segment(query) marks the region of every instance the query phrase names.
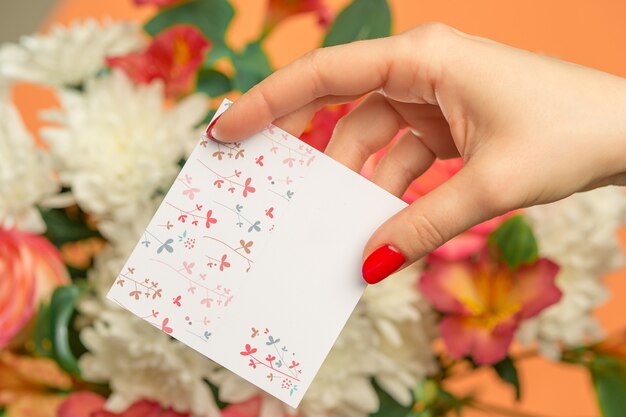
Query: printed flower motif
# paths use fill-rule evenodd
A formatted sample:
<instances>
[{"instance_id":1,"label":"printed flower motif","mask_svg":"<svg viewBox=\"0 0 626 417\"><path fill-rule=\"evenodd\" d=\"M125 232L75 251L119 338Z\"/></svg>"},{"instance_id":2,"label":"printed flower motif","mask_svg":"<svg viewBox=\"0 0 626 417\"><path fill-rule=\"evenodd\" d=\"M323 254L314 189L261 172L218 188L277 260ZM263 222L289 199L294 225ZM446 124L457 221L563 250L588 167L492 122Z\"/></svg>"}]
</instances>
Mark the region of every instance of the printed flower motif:
<instances>
[{"instance_id":1,"label":"printed flower motif","mask_svg":"<svg viewBox=\"0 0 626 417\"><path fill-rule=\"evenodd\" d=\"M257 352L257 348L252 348L250 344L246 344L245 346L245 350L240 352L240 353L242 356L246 356L251 355Z\"/></svg>"},{"instance_id":2,"label":"printed flower motif","mask_svg":"<svg viewBox=\"0 0 626 417\"><path fill-rule=\"evenodd\" d=\"M336 125L339 120L348 113L355 106L354 102L346 104L329 106L323 108L316 113L304 132L299 138L309 145L322 152L324 151L329 142Z\"/></svg>"},{"instance_id":3,"label":"printed flower motif","mask_svg":"<svg viewBox=\"0 0 626 417\"><path fill-rule=\"evenodd\" d=\"M51 243L41 236L23 232L13 229L0 229L0 276L0 349L5 346L22 328L31 318L39 303L49 297L55 287L68 283L69 279L60 254Z\"/></svg>"},{"instance_id":4,"label":"printed flower motif","mask_svg":"<svg viewBox=\"0 0 626 417\"><path fill-rule=\"evenodd\" d=\"M243 197L247 197L248 195L248 193L254 193L256 190L256 188L251 186L252 179L251 178L247 178L244 184Z\"/></svg>"},{"instance_id":5,"label":"printed flower motif","mask_svg":"<svg viewBox=\"0 0 626 417\"><path fill-rule=\"evenodd\" d=\"M332 19L332 13L328 7L324 4L323 0L269 0L268 5L268 9L266 18L266 22L267 27L271 28L275 26L281 21L291 16L298 14L310 12L315 12L318 18L318 23L322 26L328 26Z\"/></svg>"},{"instance_id":6,"label":"printed flower motif","mask_svg":"<svg viewBox=\"0 0 626 417\"><path fill-rule=\"evenodd\" d=\"M174 25L156 36L146 50L138 52L133 52L123 56L113 56L107 57L107 64L114 68L120 68L127 73L132 80L141 84L147 84L158 78L164 82L167 96L176 97L189 93L194 87L197 70L203 62L211 44L194 25Z\"/></svg>"},{"instance_id":7,"label":"printed flower motif","mask_svg":"<svg viewBox=\"0 0 626 417\"><path fill-rule=\"evenodd\" d=\"M157 401L147 400L139 400L120 413L116 413L105 410L106 398L91 392L80 391L70 394L60 406L58 410L58 417L189 417L189 412L183 413L175 411L170 407L164 409Z\"/></svg>"},{"instance_id":8,"label":"printed flower motif","mask_svg":"<svg viewBox=\"0 0 626 417\"><path fill-rule=\"evenodd\" d=\"M206 221L205 225L207 229L209 229L211 225L217 223L217 219L213 217L212 216L213 213L212 210L208 210L206 216Z\"/></svg>"},{"instance_id":9,"label":"printed flower motif","mask_svg":"<svg viewBox=\"0 0 626 417\"><path fill-rule=\"evenodd\" d=\"M531 318L560 299L561 293L554 281L559 269L557 265L550 260L542 258L533 264L523 266L512 272L507 266L493 262L484 257L476 261L445 261L434 256L430 262L430 268L423 273L419 285L422 292L435 308L444 314L439 326L442 338L451 356L457 359L470 355L477 364L492 364L504 359L515 332L522 321Z\"/></svg>"}]
</instances>

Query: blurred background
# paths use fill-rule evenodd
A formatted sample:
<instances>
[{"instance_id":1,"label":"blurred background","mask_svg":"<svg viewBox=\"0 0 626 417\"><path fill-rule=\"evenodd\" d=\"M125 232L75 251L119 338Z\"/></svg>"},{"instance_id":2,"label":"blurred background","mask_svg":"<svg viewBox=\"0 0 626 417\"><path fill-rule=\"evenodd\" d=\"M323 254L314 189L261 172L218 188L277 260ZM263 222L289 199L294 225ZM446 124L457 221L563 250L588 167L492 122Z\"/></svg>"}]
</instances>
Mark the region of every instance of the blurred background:
<instances>
[{"instance_id":1,"label":"blurred background","mask_svg":"<svg viewBox=\"0 0 626 417\"><path fill-rule=\"evenodd\" d=\"M441 21L466 32L620 75L626 75L626 2L621 0L549 0L502 1L496 0L390 0L393 17L393 32L398 33L422 22ZM530 357L518 363L524 394L522 400L509 415L494 411L492 415L508 415L522 417L529 413L535 416L555 417L560 416L589 417L599 415L588 374L584 369L553 364L542 358ZM0 42L17 40L21 35L44 29L57 22L66 24L77 18L98 17L129 18L142 22L156 11L150 7L137 8L130 0L24 0L20 1L2 0L0 4ZM320 44L323 33L314 15L304 14L292 17L273 32L264 46L274 67L280 67ZM241 47L255 38L260 29L266 4L265 0L232 0L237 12L226 36L234 47ZM623 270L606 277L611 293L611 299L595 313L608 334L626 327L626 274ZM514 400L512 390L486 369L454 382L454 390L477 390L494 404L510 405ZM36 117L38 110L53 104L54 98L36 87L18 84L14 92L14 100L22 111L26 126L34 132L40 124ZM348 0L324 0L336 12L347 4ZM622 247L626 245L626 234L623 230L620 236ZM474 415L470 409L463 416Z\"/></svg>"}]
</instances>

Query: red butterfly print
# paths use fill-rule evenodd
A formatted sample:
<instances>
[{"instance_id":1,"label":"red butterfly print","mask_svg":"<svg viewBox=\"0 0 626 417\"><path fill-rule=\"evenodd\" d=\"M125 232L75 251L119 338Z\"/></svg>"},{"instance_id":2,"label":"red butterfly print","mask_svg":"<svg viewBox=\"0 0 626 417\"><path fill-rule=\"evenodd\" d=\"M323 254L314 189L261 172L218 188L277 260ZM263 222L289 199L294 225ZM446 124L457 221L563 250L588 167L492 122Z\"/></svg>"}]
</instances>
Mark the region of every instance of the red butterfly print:
<instances>
[{"instance_id":1,"label":"red butterfly print","mask_svg":"<svg viewBox=\"0 0 626 417\"><path fill-rule=\"evenodd\" d=\"M248 193L253 193L257 190L254 187L250 186L252 180L251 178L247 178L244 184L244 188L243 195L245 197L247 197Z\"/></svg>"},{"instance_id":2,"label":"red butterfly print","mask_svg":"<svg viewBox=\"0 0 626 417\"><path fill-rule=\"evenodd\" d=\"M231 265L230 263L226 261L227 257L227 254L225 254L221 257L220 266L220 271L222 271L226 268L230 267Z\"/></svg>"},{"instance_id":3,"label":"red butterfly print","mask_svg":"<svg viewBox=\"0 0 626 417\"><path fill-rule=\"evenodd\" d=\"M172 328L167 326L167 325L169 322L169 318L165 318L162 322L161 329L164 333L170 334L174 331L173 330Z\"/></svg>"},{"instance_id":4,"label":"red butterfly print","mask_svg":"<svg viewBox=\"0 0 626 417\"><path fill-rule=\"evenodd\" d=\"M252 348L250 344L246 344L245 347L245 351L241 351L240 354L243 356L247 356L253 354L257 352L257 348Z\"/></svg>"},{"instance_id":5,"label":"red butterfly print","mask_svg":"<svg viewBox=\"0 0 626 417\"><path fill-rule=\"evenodd\" d=\"M212 217L212 210L208 210L207 212L206 219L206 228L210 228L210 225L213 224L217 223L217 219Z\"/></svg>"}]
</instances>

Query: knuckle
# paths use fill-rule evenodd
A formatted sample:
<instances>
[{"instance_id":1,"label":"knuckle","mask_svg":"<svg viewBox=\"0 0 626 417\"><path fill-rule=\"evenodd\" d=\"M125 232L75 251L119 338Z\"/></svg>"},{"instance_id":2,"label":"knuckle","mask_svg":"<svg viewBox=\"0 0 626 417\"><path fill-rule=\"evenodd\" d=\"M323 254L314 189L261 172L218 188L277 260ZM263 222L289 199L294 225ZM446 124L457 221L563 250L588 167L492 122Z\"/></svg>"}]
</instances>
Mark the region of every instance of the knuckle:
<instances>
[{"instance_id":1,"label":"knuckle","mask_svg":"<svg viewBox=\"0 0 626 417\"><path fill-rule=\"evenodd\" d=\"M436 44L444 40L446 40L456 35L457 32L451 27L441 22L428 22L419 25L409 30L406 34L415 40L428 44Z\"/></svg>"},{"instance_id":2,"label":"knuckle","mask_svg":"<svg viewBox=\"0 0 626 417\"><path fill-rule=\"evenodd\" d=\"M429 218L424 215L419 214L410 218L409 222L416 240L412 246L418 248L424 248L420 251L429 252L442 245L445 241L445 236L441 231ZM426 253L422 253L419 255L423 255Z\"/></svg>"},{"instance_id":3,"label":"knuckle","mask_svg":"<svg viewBox=\"0 0 626 417\"><path fill-rule=\"evenodd\" d=\"M308 52L303 56L302 61L308 69L310 71L312 84L312 94L316 97L324 95L321 93L323 85L323 82L320 69L323 52L321 48L317 48Z\"/></svg>"}]
</instances>

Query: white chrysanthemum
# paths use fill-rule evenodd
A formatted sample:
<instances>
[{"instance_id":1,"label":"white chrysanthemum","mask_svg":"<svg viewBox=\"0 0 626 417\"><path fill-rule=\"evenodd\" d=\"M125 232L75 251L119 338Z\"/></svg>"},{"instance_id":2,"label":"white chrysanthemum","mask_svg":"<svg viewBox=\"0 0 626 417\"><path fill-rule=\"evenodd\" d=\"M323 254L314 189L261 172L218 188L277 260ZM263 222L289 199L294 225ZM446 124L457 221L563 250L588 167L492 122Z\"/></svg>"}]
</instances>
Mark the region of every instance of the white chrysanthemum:
<instances>
[{"instance_id":1,"label":"white chrysanthemum","mask_svg":"<svg viewBox=\"0 0 626 417\"><path fill-rule=\"evenodd\" d=\"M379 401L371 383L372 378L398 402L409 405L411 401L411 390L417 381L437 370L430 344L436 335L434 318L430 308L420 297L415 286L420 270L415 265L375 286L370 286L348 321L306 394L296 414L305 417L365 417L379 408ZM258 389L225 369L217 369L210 380L219 386L221 400L239 402L261 393ZM277 400L265 395L261 417L275 417L281 407ZM291 409L285 407L284 411L294 413Z\"/></svg>"},{"instance_id":2,"label":"white chrysanthemum","mask_svg":"<svg viewBox=\"0 0 626 417\"><path fill-rule=\"evenodd\" d=\"M203 381L212 371L214 364L208 359L124 310L114 308L102 311L93 326L84 328L80 334L81 340L89 352L81 357L79 363L83 377L88 381L109 383L112 393L106 405L113 411L122 411L136 401L142 399L153 399L165 406L170 406L179 411L190 411L197 416L218 417L220 414L215 402L210 387Z\"/></svg>"},{"instance_id":3,"label":"white chrysanthemum","mask_svg":"<svg viewBox=\"0 0 626 417\"><path fill-rule=\"evenodd\" d=\"M33 138L26 129L17 110L11 102L6 91L0 91L0 226L9 227L14 226L24 230L35 232L42 232L46 227L34 204L40 203L43 198L56 192L58 188L58 182L53 175L50 157L47 152L37 147ZM4 88L1 84L0 89Z\"/></svg>"},{"instance_id":4,"label":"white chrysanthemum","mask_svg":"<svg viewBox=\"0 0 626 417\"><path fill-rule=\"evenodd\" d=\"M51 150L59 167L62 183L70 186L77 202L83 210L95 216L102 224L101 231L109 240L120 241L118 234L124 234L137 228L137 218L143 218L155 205L155 194L168 188L179 169L177 163L184 154L185 143L191 140L195 141L194 126L198 124L206 113L208 103L204 95L196 94L188 97L169 109L164 108L164 96L162 83L156 81L148 85L135 85L121 72L115 71L109 76L101 77L87 82L83 93L72 90L59 90L59 96L62 106L62 110L48 112L46 118L61 125L42 129L42 137L51 144ZM129 240L136 240L136 232Z\"/></svg>"},{"instance_id":5,"label":"white chrysanthemum","mask_svg":"<svg viewBox=\"0 0 626 417\"><path fill-rule=\"evenodd\" d=\"M547 205L530 208L526 212L538 239L541 255L550 258L559 264L561 269L557 278L557 284L564 294L560 302L542 312L538 317L523 324L518 333L518 338L525 343L537 341L542 352L550 357L556 358L560 355L559 348L560 343L572 346L596 339L602 335L600 327L592 315L593 310L606 300L608 292L603 282L604 274L623 265L623 257L616 234L619 227L626 223L626 196L623 188L613 187L607 187L588 192L576 194L564 200Z\"/></svg>"},{"instance_id":6,"label":"white chrysanthemum","mask_svg":"<svg viewBox=\"0 0 626 417\"><path fill-rule=\"evenodd\" d=\"M96 74L104 65L106 56L124 54L140 47L143 43L138 26L131 22L114 22L107 20L101 23L93 19L75 23L68 27L54 25L48 34L25 36L16 44L8 43L0 47L0 75L16 80L56 86L77 86Z\"/></svg>"}]
</instances>

